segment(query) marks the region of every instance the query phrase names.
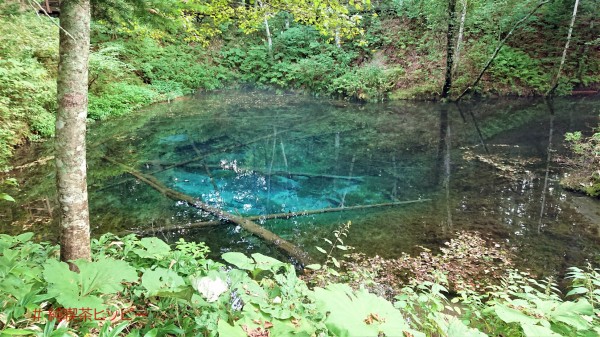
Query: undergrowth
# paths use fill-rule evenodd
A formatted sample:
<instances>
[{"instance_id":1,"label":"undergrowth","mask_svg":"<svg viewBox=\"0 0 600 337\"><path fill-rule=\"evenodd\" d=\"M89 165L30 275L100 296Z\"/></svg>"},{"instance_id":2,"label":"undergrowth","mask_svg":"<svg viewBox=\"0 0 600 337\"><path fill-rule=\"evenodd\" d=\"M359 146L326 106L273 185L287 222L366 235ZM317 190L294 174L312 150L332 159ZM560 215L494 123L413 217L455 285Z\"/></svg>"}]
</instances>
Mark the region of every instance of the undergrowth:
<instances>
[{"instance_id":1,"label":"undergrowth","mask_svg":"<svg viewBox=\"0 0 600 337\"><path fill-rule=\"evenodd\" d=\"M589 137L585 137L580 131L565 134L565 138L569 145L572 152L570 156L563 160L573 168L573 172L566 176L561 181L561 185L569 189L581 192L596 198L600 197L600 132L596 132Z\"/></svg>"},{"instance_id":2,"label":"undergrowth","mask_svg":"<svg viewBox=\"0 0 600 337\"><path fill-rule=\"evenodd\" d=\"M32 232L16 236L0 235L0 336L238 336L443 336L460 337L493 335L512 336L590 336L600 334L600 272L589 267L570 269L571 291L565 295L561 294L553 280L538 280L525 273L510 270L483 290L465 286L449 299L448 274L441 270L424 278L408 280L390 301L371 293L364 287L353 288L332 278L316 287L310 287L298 277L294 266L257 253L250 256L232 251L222 255L223 263L207 259L208 248L202 243L179 241L172 246L156 238L117 237L109 233L93 241L93 260L89 262L78 260L79 273L71 272L66 264L58 261L58 247L48 243L34 243ZM450 244L446 256L459 256L466 253L460 245ZM339 264L326 253L327 268L338 269ZM331 246L339 250L340 241L331 241ZM344 228L337 235L343 237Z\"/></svg>"}]
</instances>

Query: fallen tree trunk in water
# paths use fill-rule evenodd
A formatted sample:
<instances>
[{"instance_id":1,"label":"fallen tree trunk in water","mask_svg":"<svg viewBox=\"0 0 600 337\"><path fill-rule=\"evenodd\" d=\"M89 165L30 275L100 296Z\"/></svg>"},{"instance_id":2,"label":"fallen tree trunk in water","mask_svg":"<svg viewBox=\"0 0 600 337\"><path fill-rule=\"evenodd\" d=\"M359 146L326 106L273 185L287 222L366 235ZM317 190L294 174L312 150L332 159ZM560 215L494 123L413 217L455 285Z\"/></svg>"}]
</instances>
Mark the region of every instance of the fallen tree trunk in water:
<instances>
[{"instance_id":1,"label":"fallen tree trunk in water","mask_svg":"<svg viewBox=\"0 0 600 337\"><path fill-rule=\"evenodd\" d=\"M215 207L209 205L201 201L183 193L171 189L166 186L156 178L152 176L144 174L124 164L118 162L105 156L104 159L121 167L127 172L169 198L178 201L183 201L187 203L191 206L202 210L211 214L224 221L235 223L249 232L257 236L274 245L283 251L289 256L295 259L301 264L306 265L310 260L308 254L296 246L273 233L250 220L239 216L234 215Z\"/></svg>"},{"instance_id":2,"label":"fallen tree trunk in water","mask_svg":"<svg viewBox=\"0 0 600 337\"><path fill-rule=\"evenodd\" d=\"M186 166L184 167L205 169L207 167L211 169L232 170L250 171L258 173L267 176L275 175L280 176L300 176L314 178L339 179L341 180L364 181L364 176L348 176L325 174L314 173L306 172L284 171L280 170L274 170L270 173L258 168L242 167L238 167L234 168L225 166L217 165L210 165L189 163L183 166ZM174 165L171 163L161 163L156 161L152 161L147 164L166 166Z\"/></svg>"},{"instance_id":3,"label":"fallen tree trunk in water","mask_svg":"<svg viewBox=\"0 0 600 337\"><path fill-rule=\"evenodd\" d=\"M252 216L244 217L245 220L256 221L258 220L287 219L300 216L306 216L310 215L345 211L366 209L371 208L393 206L417 203L432 201L430 199L416 199L418 200L401 201L368 205L362 205L311 210L307 210L299 212L278 213L274 214ZM146 235L151 234L157 231L170 231L184 229L198 228L215 226L228 223L227 219L223 219L223 221L216 220L212 221L207 221L192 223L185 225L179 225L164 227L157 229L154 228L140 231L131 231L134 233L141 235Z\"/></svg>"}]
</instances>

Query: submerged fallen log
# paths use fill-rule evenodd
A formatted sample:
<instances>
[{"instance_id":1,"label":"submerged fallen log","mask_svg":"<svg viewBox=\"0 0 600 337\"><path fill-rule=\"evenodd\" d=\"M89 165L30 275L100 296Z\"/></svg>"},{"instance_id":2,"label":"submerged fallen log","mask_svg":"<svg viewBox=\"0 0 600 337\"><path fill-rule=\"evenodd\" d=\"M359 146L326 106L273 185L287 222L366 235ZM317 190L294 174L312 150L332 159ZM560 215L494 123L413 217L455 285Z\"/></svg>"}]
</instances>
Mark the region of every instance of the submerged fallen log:
<instances>
[{"instance_id":1,"label":"submerged fallen log","mask_svg":"<svg viewBox=\"0 0 600 337\"><path fill-rule=\"evenodd\" d=\"M266 176L272 176L270 175L281 176L300 176L314 178L338 179L343 180L364 181L364 176L347 176L327 174L314 173L306 172L286 171L280 170L274 170L270 172L258 168L240 167L236 167L235 170L248 171L256 172ZM207 166L212 169L230 170L234 170L234 168L218 165L212 165L196 164L191 163L184 166L186 167L195 168L199 168L203 169ZM154 164L157 162L153 162Z\"/></svg>"},{"instance_id":2,"label":"submerged fallen log","mask_svg":"<svg viewBox=\"0 0 600 337\"><path fill-rule=\"evenodd\" d=\"M276 219L287 219L295 217L304 216L327 213L357 210L372 208L384 207L418 203L431 201L431 199L416 199L418 200L399 201L395 202L383 203L368 205L362 205L311 210L307 210L299 212L291 212L252 216L244 217L244 219L252 221L262 221ZM209 227L215 226L228 223L227 219L223 219L222 221L217 220L213 221L209 221L197 222L184 225L177 225L165 227L158 229L154 228L140 231L133 231L140 235L146 235L151 234L157 231L171 231L185 229Z\"/></svg>"},{"instance_id":3,"label":"submerged fallen log","mask_svg":"<svg viewBox=\"0 0 600 337\"><path fill-rule=\"evenodd\" d=\"M108 161L121 167L127 172L169 198L178 201L183 201L187 203L191 206L202 210L209 213L226 222L233 222L251 233L274 245L283 251L289 256L295 259L300 263L304 265L308 264L309 260L308 254L296 246L273 233L250 220L239 216L234 215L215 207L209 205L201 201L183 193L171 189L166 186L156 178L152 176L144 174L124 164L118 162L108 157L103 157Z\"/></svg>"}]
</instances>

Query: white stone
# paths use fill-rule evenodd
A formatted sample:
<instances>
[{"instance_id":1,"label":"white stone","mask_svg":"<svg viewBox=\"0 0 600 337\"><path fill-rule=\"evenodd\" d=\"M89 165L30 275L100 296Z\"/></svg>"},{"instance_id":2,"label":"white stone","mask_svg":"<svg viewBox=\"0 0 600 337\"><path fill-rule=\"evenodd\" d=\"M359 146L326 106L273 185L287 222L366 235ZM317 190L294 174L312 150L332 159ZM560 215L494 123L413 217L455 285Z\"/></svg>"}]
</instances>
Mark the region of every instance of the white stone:
<instances>
[{"instance_id":1,"label":"white stone","mask_svg":"<svg viewBox=\"0 0 600 337\"><path fill-rule=\"evenodd\" d=\"M224 281L219 278L214 279L210 277L206 276L192 280L192 286L205 298L207 302L215 302L223 292L227 291L228 287Z\"/></svg>"}]
</instances>

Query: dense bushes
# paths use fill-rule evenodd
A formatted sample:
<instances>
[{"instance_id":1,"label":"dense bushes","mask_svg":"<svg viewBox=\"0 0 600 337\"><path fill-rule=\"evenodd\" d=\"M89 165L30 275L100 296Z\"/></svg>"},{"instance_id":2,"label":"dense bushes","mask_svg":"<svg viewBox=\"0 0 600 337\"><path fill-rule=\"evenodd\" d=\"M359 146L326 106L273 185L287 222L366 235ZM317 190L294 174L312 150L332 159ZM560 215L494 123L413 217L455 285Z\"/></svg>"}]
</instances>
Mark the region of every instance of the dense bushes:
<instances>
[{"instance_id":1,"label":"dense bushes","mask_svg":"<svg viewBox=\"0 0 600 337\"><path fill-rule=\"evenodd\" d=\"M581 132L566 133L566 141L568 142L573 153L570 157L564 160L570 165L574 167L574 171L562 178L561 185L569 189L581 192L593 197L600 197L600 125L595 133L588 137L584 137Z\"/></svg>"},{"instance_id":2,"label":"dense bushes","mask_svg":"<svg viewBox=\"0 0 600 337\"><path fill-rule=\"evenodd\" d=\"M48 22L41 20L28 20L20 15L0 17L0 35L3 41L0 47L0 169L6 166L15 146L20 144L27 140L34 140L44 137L48 137L54 135L54 120L53 113L56 103L56 85L52 69L56 66L57 52L57 28Z\"/></svg>"},{"instance_id":3,"label":"dense bushes","mask_svg":"<svg viewBox=\"0 0 600 337\"><path fill-rule=\"evenodd\" d=\"M169 85L188 94L199 89L211 90L222 88L225 82L231 79L231 73L224 67L211 64L209 54L200 46L188 45L184 43L160 46L157 41L147 38L136 40L126 44L126 56L137 70L137 74L141 77L144 82L151 84L158 82L163 89Z\"/></svg>"},{"instance_id":4,"label":"dense bushes","mask_svg":"<svg viewBox=\"0 0 600 337\"><path fill-rule=\"evenodd\" d=\"M110 116L119 116L127 113L156 101L159 94L149 86L145 86L118 82L106 86L101 94L90 94L90 101L88 111L89 118L94 119L104 119Z\"/></svg>"},{"instance_id":5,"label":"dense bushes","mask_svg":"<svg viewBox=\"0 0 600 337\"><path fill-rule=\"evenodd\" d=\"M498 283L483 291L465 289L450 301L447 297L447 281L443 274L426 277L434 280L406 284L391 302L360 287L356 290L343 283L328 283L312 289L299 279L293 266L257 253L247 256L241 253L229 252L222 255L225 264L206 259L207 249L205 244L179 241L172 247L157 238L136 239L133 235L120 238L107 234L92 242L94 261L75 261L80 273L69 271L67 264L57 261L58 247L47 243L34 243L32 232L16 236L0 235L0 336L28 335L43 336L229 336L437 336L460 337L496 335L533 337L546 336L590 336L599 334L600 276L599 270L572 268L569 275L573 287L565 300L551 280L535 280L528 274L511 271ZM465 252L458 250L449 254L457 257Z\"/></svg>"}]
</instances>

